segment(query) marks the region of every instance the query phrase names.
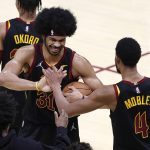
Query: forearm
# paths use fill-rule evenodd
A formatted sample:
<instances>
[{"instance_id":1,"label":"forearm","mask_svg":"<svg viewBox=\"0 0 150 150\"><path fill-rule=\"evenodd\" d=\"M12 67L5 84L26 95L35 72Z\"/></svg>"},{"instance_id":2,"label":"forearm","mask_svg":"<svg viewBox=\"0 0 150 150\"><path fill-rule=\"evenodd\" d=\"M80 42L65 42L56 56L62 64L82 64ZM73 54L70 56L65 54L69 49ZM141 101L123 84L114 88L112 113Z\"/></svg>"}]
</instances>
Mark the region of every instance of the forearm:
<instances>
[{"instance_id":1,"label":"forearm","mask_svg":"<svg viewBox=\"0 0 150 150\"><path fill-rule=\"evenodd\" d=\"M54 84L56 85L52 88L53 90L53 95L54 95L57 107L58 107L59 113L61 113L61 111L63 108L68 115L69 115L69 106L70 104L69 103L64 96L62 92L59 84Z\"/></svg>"},{"instance_id":2,"label":"forearm","mask_svg":"<svg viewBox=\"0 0 150 150\"><path fill-rule=\"evenodd\" d=\"M0 76L1 76L0 78L1 80L0 85L9 89L20 91L29 90L36 90L36 82L31 81L19 78L19 77L11 73L1 73Z\"/></svg>"}]
</instances>

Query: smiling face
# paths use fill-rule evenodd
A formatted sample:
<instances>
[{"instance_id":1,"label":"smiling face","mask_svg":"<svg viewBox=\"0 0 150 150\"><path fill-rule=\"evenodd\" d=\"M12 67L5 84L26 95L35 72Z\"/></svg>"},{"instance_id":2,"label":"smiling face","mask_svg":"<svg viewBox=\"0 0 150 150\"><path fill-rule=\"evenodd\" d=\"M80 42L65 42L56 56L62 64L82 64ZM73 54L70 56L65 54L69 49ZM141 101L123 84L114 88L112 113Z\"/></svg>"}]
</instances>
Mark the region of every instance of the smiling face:
<instances>
[{"instance_id":1,"label":"smiling face","mask_svg":"<svg viewBox=\"0 0 150 150\"><path fill-rule=\"evenodd\" d=\"M46 36L44 42L45 46L47 49L50 55L56 56L60 54L60 53L64 48L66 41L66 36Z\"/></svg>"}]
</instances>

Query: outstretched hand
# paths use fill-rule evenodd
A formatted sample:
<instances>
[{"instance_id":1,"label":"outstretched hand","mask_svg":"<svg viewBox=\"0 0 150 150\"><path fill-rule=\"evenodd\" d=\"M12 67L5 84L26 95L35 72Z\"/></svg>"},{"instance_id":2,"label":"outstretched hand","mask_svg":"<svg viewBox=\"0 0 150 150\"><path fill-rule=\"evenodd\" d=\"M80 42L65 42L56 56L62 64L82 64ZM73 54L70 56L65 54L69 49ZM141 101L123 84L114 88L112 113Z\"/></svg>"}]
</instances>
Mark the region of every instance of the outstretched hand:
<instances>
[{"instance_id":1,"label":"outstretched hand","mask_svg":"<svg viewBox=\"0 0 150 150\"><path fill-rule=\"evenodd\" d=\"M63 93L66 98L70 104L71 103L72 103L78 100L83 98L83 94L77 89L73 86L69 86L68 88L69 88L71 92L67 92Z\"/></svg>"},{"instance_id":2,"label":"outstretched hand","mask_svg":"<svg viewBox=\"0 0 150 150\"><path fill-rule=\"evenodd\" d=\"M48 85L53 89L54 86L57 85L61 85L59 84L63 81L62 80L66 75L66 70L63 70L63 67L60 67L59 71L55 66L51 67L53 68L43 69L43 74L45 75Z\"/></svg>"}]
</instances>

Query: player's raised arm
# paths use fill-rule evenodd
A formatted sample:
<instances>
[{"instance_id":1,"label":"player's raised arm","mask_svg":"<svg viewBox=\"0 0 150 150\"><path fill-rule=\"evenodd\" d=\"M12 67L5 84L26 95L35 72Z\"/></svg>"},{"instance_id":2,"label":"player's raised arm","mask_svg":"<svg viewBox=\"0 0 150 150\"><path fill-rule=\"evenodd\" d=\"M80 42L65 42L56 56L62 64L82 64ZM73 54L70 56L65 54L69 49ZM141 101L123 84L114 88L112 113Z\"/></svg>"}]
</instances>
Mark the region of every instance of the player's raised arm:
<instances>
[{"instance_id":1,"label":"player's raised arm","mask_svg":"<svg viewBox=\"0 0 150 150\"><path fill-rule=\"evenodd\" d=\"M100 89L95 90L93 93L83 100L80 100L73 103L69 103L63 95L63 93L62 93L58 79L54 70L50 69L46 69L44 73L48 82L48 83L51 87L53 91L53 95L54 94L57 106L59 108L59 112L62 108L63 109L67 112L70 117L89 112L93 110L97 109L104 106L104 105L108 105L112 110L116 101L114 89L112 85L108 86L104 86Z\"/></svg>"},{"instance_id":2,"label":"player's raised arm","mask_svg":"<svg viewBox=\"0 0 150 150\"><path fill-rule=\"evenodd\" d=\"M1 75L3 79L3 81L2 86L3 86L10 89L22 91L20 90L34 90L35 88L35 83L31 81L25 80L18 77L18 76L21 72L24 64L27 63L28 63L29 57L30 59L31 51L28 50L29 47L23 47L19 49L18 50L15 55L15 56L12 60L8 62L4 68L1 73Z\"/></svg>"},{"instance_id":3,"label":"player's raised arm","mask_svg":"<svg viewBox=\"0 0 150 150\"><path fill-rule=\"evenodd\" d=\"M11 89L19 91L28 90L42 90L43 86L46 82L43 80L37 83L38 82L35 82L19 78L18 76L21 72L24 65L27 64L31 65L34 57L34 48L31 44L31 46L25 46L17 50L17 51L13 59L7 63L3 70L2 71L0 75L1 82L1 86Z\"/></svg>"}]
</instances>

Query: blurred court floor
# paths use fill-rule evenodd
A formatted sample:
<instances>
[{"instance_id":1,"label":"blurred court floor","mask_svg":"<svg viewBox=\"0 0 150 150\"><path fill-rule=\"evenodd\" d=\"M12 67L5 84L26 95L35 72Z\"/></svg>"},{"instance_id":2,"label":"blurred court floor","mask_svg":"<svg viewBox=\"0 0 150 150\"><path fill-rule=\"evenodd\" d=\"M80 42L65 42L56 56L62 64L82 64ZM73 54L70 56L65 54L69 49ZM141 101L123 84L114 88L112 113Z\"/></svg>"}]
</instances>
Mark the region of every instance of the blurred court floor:
<instances>
[{"instance_id":1,"label":"blurred court floor","mask_svg":"<svg viewBox=\"0 0 150 150\"><path fill-rule=\"evenodd\" d=\"M73 37L67 39L67 46L71 48L87 58L93 65L98 77L101 79L104 84L110 84L121 80L121 77L115 71L114 63L115 49L116 44L118 40L124 37L132 37L136 39L140 44L142 49L143 55L139 63L138 68L141 73L148 76L150 73L149 65L150 61L150 18L149 20L150 12L150 0L123 0L125 1L117 0L53 0L43 0L43 8L45 7L60 6L71 10L77 18L78 23L78 27L77 31ZM113 139L110 121L109 114L109 110L97 110L90 113L79 116L80 131L81 141L89 142L93 146L94 150L112 150ZM15 0L11 0L7 1L2 0L0 14L0 20L1 22L14 17L18 16L17 11L15 7Z\"/></svg>"}]
</instances>

